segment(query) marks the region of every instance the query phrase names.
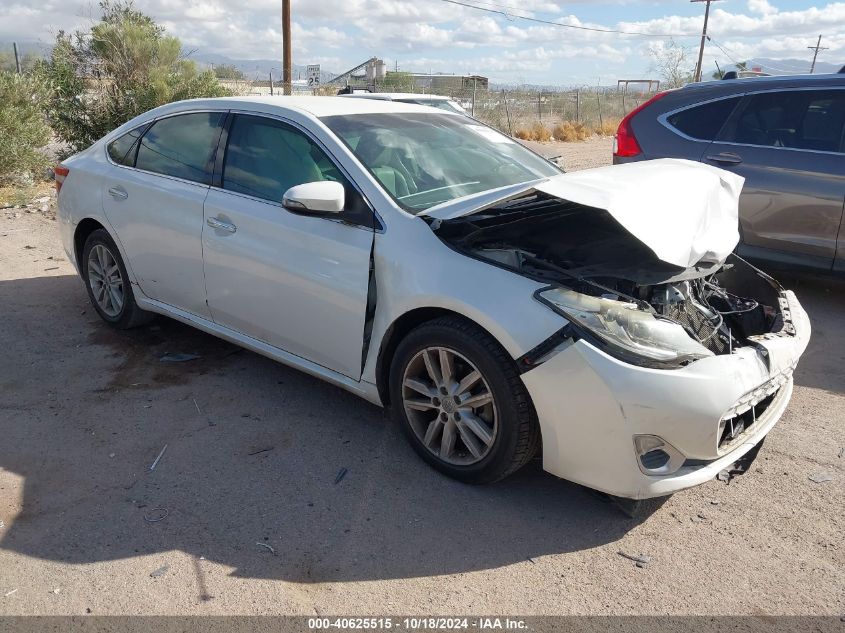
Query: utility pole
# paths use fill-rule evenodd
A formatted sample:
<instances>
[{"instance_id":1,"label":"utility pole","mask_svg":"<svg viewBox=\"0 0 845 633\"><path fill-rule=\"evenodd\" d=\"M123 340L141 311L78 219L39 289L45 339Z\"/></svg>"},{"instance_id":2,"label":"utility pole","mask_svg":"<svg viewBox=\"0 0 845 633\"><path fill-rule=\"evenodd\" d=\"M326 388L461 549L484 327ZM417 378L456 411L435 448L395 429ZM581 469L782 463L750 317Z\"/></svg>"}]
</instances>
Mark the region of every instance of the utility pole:
<instances>
[{"instance_id":1,"label":"utility pole","mask_svg":"<svg viewBox=\"0 0 845 633\"><path fill-rule=\"evenodd\" d=\"M818 53L821 50L828 50L828 47L821 47L820 44L823 35L819 35L818 40L816 46L808 46L807 49L814 50L814 54L811 66L810 74L814 74L814 69Z\"/></svg>"},{"instance_id":2,"label":"utility pole","mask_svg":"<svg viewBox=\"0 0 845 633\"><path fill-rule=\"evenodd\" d=\"M13 42L13 48L15 61L16 69L17 74L21 74L21 69L18 48L16 42Z\"/></svg>"},{"instance_id":3,"label":"utility pole","mask_svg":"<svg viewBox=\"0 0 845 633\"><path fill-rule=\"evenodd\" d=\"M704 21L700 44L700 48L694 76L694 82L700 82L701 78L703 57L703 53L706 39L707 39L707 29L709 18L709 11L711 2L719 0L689 0L694 3L699 2L706 2Z\"/></svg>"},{"instance_id":4,"label":"utility pole","mask_svg":"<svg viewBox=\"0 0 845 633\"><path fill-rule=\"evenodd\" d=\"M291 30L291 5L290 0L282 0L282 23L283 45L283 86L285 95L290 95L292 91Z\"/></svg>"}]
</instances>

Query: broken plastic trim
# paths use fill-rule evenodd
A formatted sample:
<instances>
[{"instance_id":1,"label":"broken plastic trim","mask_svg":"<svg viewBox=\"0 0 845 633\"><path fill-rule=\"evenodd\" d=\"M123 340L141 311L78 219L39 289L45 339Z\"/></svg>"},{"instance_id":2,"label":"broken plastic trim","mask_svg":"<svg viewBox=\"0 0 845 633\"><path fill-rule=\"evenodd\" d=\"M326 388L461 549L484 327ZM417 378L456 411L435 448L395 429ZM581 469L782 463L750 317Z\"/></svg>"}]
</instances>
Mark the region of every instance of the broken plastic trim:
<instances>
[{"instance_id":1,"label":"broken plastic trim","mask_svg":"<svg viewBox=\"0 0 845 633\"><path fill-rule=\"evenodd\" d=\"M524 373L540 365L548 359L551 352L565 341L570 340L574 343L579 337L570 322L562 328L524 354L516 360L520 373Z\"/></svg>"}]
</instances>

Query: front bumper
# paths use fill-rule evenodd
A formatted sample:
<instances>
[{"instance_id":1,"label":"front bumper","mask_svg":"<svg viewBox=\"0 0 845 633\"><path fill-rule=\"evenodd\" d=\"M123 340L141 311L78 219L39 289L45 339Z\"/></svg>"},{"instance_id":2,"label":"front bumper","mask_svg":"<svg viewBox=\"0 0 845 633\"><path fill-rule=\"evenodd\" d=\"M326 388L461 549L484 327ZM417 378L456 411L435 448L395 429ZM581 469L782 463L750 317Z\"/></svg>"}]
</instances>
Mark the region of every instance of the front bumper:
<instances>
[{"instance_id":1,"label":"front bumper","mask_svg":"<svg viewBox=\"0 0 845 633\"><path fill-rule=\"evenodd\" d=\"M555 475L618 496L637 499L661 496L702 483L747 453L764 438L784 412L792 391L792 373L810 338L810 321L792 292L784 293L783 313L788 319L783 331L757 338L754 346L745 346L728 355L712 356L675 370L651 369L630 365L608 355L582 340L571 342L548 360L522 375L537 411L542 433L544 469ZM685 456L684 465L671 475L650 475L642 472L634 447L634 435L658 435ZM720 421L768 397L767 407L743 433L720 448Z\"/></svg>"}]
</instances>

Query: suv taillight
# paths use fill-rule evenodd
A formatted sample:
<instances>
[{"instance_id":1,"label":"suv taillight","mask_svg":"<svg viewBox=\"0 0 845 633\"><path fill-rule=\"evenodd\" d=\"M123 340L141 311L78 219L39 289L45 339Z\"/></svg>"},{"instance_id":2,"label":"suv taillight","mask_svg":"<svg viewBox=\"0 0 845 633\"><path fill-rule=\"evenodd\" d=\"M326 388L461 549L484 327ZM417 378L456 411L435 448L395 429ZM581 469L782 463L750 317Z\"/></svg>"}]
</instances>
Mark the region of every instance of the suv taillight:
<instances>
[{"instance_id":1,"label":"suv taillight","mask_svg":"<svg viewBox=\"0 0 845 633\"><path fill-rule=\"evenodd\" d=\"M656 94L650 99L639 106L627 114L620 123L614 141L614 156L619 157L630 157L639 155L642 151L633 131L631 124L632 118L649 105L666 95L666 91Z\"/></svg>"},{"instance_id":2,"label":"suv taillight","mask_svg":"<svg viewBox=\"0 0 845 633\"><path fill-rule=\"evenodd\" d=\"M69 173L69 169L60 165L53 168L54 173L55 185L57 196L60 191L63 183L65 179Z\"/></svg>"}]
</instances>

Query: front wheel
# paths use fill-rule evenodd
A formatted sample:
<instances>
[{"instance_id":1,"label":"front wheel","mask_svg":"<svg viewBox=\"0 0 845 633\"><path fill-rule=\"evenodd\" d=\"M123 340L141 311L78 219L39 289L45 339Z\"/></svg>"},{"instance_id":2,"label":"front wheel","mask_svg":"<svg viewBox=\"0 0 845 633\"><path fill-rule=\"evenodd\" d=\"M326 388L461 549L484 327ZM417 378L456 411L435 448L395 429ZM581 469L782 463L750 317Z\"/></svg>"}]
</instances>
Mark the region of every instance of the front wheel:
<instances>
[{"instance_id":1,"label":"front wheel","mask_svg":"<svg viewBox=\"0 0 845 633\"><path fill-rule=\"evenodd\" d=\"M127 272L117 247L110 235L103 229L97 229L89 235L84 245L81 264L83 278L90 300L100 317L109 324L118 329L127 329L141 325L149 321L154 315L137 307Z\"/></svg>"},{"instance_id":2,"label":"front wheel","mask_svg":"<svg viewBox=\"0 0 845 633\"><path fill-rule=\"evenodd\" d=\"M491 336L473 323L458 317L442 317L416 328L398 346L391 365L390 394L392 412L419 455L438 470L456 479L469 483L488 483L502 479L522 467L536 452L540 439L539 428L533 406L513 360Z\"/></svg>"}]
</instances>

